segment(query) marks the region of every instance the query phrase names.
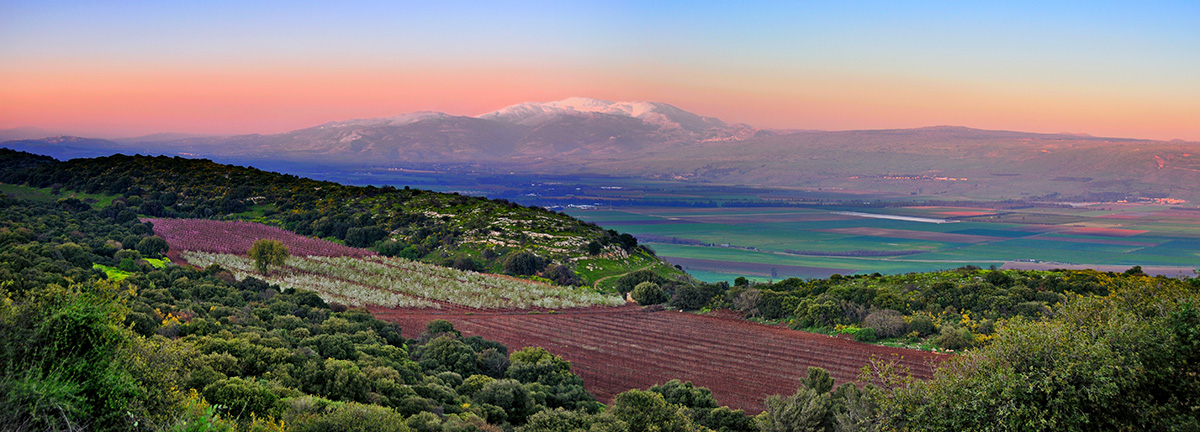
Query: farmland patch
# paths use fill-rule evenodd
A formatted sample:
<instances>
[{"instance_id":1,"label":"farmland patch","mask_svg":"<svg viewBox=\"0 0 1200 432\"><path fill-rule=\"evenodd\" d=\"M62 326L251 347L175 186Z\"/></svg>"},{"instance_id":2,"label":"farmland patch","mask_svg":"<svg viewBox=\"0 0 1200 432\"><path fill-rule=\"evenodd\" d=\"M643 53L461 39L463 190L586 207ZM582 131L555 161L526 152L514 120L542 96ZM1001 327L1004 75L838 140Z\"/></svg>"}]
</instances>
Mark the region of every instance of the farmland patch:
<instances>
[{"instance_id":1,"label":"farmland patch","mask_svg":"<svg viewBox=\"0 0 1200 432\"><path fill-rule=\"evenodd\" d=\"M1084 235L1106 236L1113 237L1128 237L1146 233L1150 231L1144 230L1121 229L1115 228L1085 227L1067 229L1064 233Z\"/></svg>"},{"instance_id":2,"label":"farmland patch","mask_svg":"<svg viewBox=\"0 0 1200 432\"><path fill-rule=\"evenodd\" d=\"M824 367L839 384L856 381L861 368L873 359L894 360L909 368L915 377L925 380L932 376L933 366L949 357L942 354L864 344L844 339L752 323L738 319L668 311L648 312L636 306L555 314L420 315L404 310L371 309L377 317L400 324L406 334L418 334L430 319L447 319L466 335L477 335L504 343L514 350L528 346L541 346L571 362L572 370L581 376L587 389L607 404L618 393L634 388L644 388L673 379L685 380L711 389L718 402L753 414L763 410L763 400L770 394L794 394L808 366Z\"/></svg>"},{"instance_id":3,"label":"farmland patch","mask_svg":"<svg viewBox=\"0 0 1200 432\"><path fill-rule=\"evenodd\" d=\"M761 263L713 260L664 256L662 258L673 264L682 266L687 271L694 269L711 272L718 270L737 274L752 275L764 277L773 275L778 278L794 277L809 278L827 278L833 274L849 275L859 271L855 269L811 267Z\"/></svg>"},{"instance_id":4,"label":"farmland patch","mask_svg":"<svg viewBox=\"0 0 1200 432\"><path fill-rule=\"evenodd\" d=\"M957 243L977 243L997 241L1004 239L996 237L976 235L907 230L869 227L858 227L854 228L839 228L823 230L820 231L856 235L933 241Z\"/></svg>"},{"instance_id":5,"label":"farmland patch","mask_svg":"<svg viewBox=\"0 0 1200 432\"><path fill-rule=\"evenodd\" d=\"M144 219L153 224L155 233L165 239L173 250L201 251L199 252L245 254L257 239L267 239L279 241L288 247L292 255L301 256L347 256L358 257L374 255L373 251L349 247L325 240L306 237L281 229L253 222L239 221L223 221L199 219Z\"/></svg>"}]
</instances>

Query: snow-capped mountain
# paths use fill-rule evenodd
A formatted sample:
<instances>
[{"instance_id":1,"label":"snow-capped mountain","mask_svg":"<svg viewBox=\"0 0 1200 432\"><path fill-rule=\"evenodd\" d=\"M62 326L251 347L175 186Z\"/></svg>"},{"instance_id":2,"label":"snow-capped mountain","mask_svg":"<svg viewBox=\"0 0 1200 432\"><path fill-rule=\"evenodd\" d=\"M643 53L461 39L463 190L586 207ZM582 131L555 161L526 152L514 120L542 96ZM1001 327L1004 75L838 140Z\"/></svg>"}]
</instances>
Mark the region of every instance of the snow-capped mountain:
<instances>
[{"instance_id":1,"label":"snow-capped mountain","mask_svg":"<svg viewBox=\"0 0 1200 432\"><path fill-rule=\"evenodd\" d=\"M650 102L616 102L587 98L569 98L560 101L522 103L474 117L427 111L410 113L391 117L345 120L274 135L248 135L180 140L167 143L226 155L249 156L255 155L328 161L384 164L391 162L486 162L585 157L660 151L705 142L737 141L765 133L744 125L730 125L716 118L699 116L666 103Z\"/></svg>"},{"instance_id":2,"label":"snow-capped mountain","mask_svg":"<svg viewBox=\"0 0 1200 432\"><path fill-rule=\"evenodd\" d=\"M639 119L645 123L657 126L665 130L681 130L693 133L702 133L715 129L722 129L730 127L726 123L716 118L699 116L665 103L640 101L628 102L615 102L591 98L573 97L559 101L540 103L531 102L518 104L478 116L480 118L518 124L531 125L543 123L560 116L585 116L591 114L599 114Z\"/></svg>"},{"instance_id":3,"label":"snow-capped mountain","mask_svg":"<svg viewBox=\"0 0 1200 432\"><path fill-rule=\"evenodd\" d=\"M634 157L639 154L671 154L700 145L715 145L773 134L740 124L731 125L715 118L699 116L669 104L657 102L619 102L577 97L550 102L522 103L478 116L463 116L431 111L414 112L390 117L338 121L278 134L255 134L219 137L197 137L126 143L121 151L152 149L170 154L258 159L306 161L328 163L384 165L394 163L421 163L520 164Z\"/></svg>"}]
</instances>

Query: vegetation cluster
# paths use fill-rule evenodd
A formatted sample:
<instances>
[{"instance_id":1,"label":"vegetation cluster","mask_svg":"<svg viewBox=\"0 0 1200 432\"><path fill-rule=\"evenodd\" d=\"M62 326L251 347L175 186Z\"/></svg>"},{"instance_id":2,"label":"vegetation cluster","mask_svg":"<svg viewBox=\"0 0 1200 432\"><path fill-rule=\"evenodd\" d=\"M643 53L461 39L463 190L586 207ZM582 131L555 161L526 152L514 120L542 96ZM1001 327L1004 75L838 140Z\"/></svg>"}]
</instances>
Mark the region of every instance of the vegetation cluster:
<instances>
[{"instance_id":1,"label":"vegetation cluster","mask_svg":"<svg viewBox=\"0 0 1200 432\"><path fill-rule=\"evenodd\" d=\"M132 219L123 222L85 206L75 208L71 202L37 203L0 197L0 256L3 260L0 284L0 347L0 423L14 430L356 430L487 431L520 429L536 416L588 417L608 411L618 432L647 414L642 410L672 408L663 404L647 407L628 403L608 408L595 400L565 360L535 346L510 353L507 346L475 336L464 336L443 320L431 322L424 333L405 339L396 325L379 320L365 311L326 303L312 291L286 290L253 277L238 278L217 264L200 270L170 264L159 269L140 258L130 275L117 282L92 264L115 263L119 256L137 256L136 246L153 237L150 225ZM156 256L166 250L146 250Z\"/></svg>"},{"instance_id":2,"label":"vegetation cluster","mask_svg":"<svg viewBox=\"0 0 1200 432\"><path fill-rule=\"evenodd\" d=\"M753 418L717 405L703 389L679 382L622 393L607 407L591 398L568 362L536 346L512 352L500 343L460 334L446 322L434 321L414 339L363 311L329 304L311 291L288 289L251 277L239 278L219 265L194 270L160 261L169 246L137 217L147 198L162 190L130 192L148 178L189 197L173 212L218 195L201 178L220 184L243 171L199 170L212 178L164 171L94 172L99 186L45 167L59 163L6 152L5 175L48 176L71 186L121 196L100 209L73 197L45 202L0 198L0 423L10 430L284 430L553 431L1036 430L1198 430L1200 422L1200 280L1089 272L1019 272L970 269L936 273L781 281L770 285L690 283L649 269L614 278L619 291L686 309L730 305L762 319L786 320L796 325L853 326L879 334L936 334L975 347L941 367L931 381L917 381L885 359L864 368L863 385L834 386L823 371L814 368L794 395L768 398L767 409ZM314 210L278 209L282 219ZM151 163L157 159L116 157L112 160ZM161 163L190 166L186 160L162 159ZM110 266L129 274L110 279Z\"/></svg>"}]
</instances>

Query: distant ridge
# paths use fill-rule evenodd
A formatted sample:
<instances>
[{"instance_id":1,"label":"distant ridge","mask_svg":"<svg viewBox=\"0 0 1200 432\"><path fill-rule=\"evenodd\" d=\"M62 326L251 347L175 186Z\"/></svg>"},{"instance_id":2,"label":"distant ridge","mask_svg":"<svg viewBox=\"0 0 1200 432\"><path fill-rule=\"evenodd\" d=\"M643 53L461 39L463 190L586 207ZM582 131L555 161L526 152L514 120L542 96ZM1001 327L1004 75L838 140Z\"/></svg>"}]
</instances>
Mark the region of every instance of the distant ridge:
<instances>
[{"instance_id":1,"label":"distant ridge","mask_svg":"<svg viewBox=\"0 0 1200 432\"><path fill-rule=\"evenodd\" d=\"M943 125L918 128L844 131L766 130L696 114L667 103L646 101L615 101L573 96L559 101L520 103L476 116L461 116L428 110L389 117L336 121L284 133L227 136L151 137L145 141L48 138L5 142L4 146L64 158L97 156L119 152L207 157L233 163L310 164L351 168L394 167L482 172L541 174L599 174L679 181L881 192L910 196L964 199L1119 200L1133 198L1200 201L1200 143L1101 137L1069 133L1052 134L980 129ZM1090 179L1071 182L1054 180L1065 177Z\"/></svg>"}]
</instances>

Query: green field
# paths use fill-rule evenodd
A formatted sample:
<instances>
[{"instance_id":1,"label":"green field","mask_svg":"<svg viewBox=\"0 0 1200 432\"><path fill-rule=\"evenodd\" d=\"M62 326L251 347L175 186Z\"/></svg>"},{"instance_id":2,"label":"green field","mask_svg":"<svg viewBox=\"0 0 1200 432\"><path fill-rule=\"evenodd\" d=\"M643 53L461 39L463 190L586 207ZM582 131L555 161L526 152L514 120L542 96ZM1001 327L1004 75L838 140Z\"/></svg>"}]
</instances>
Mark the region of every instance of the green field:
<instances>
[{"instance_id":1,"label":"green field","mask_svg":"<svg viewBox=\"0 0 1200 432\"><path fill-rule=\"evenodd\" d=\"M54 195L51 188L37 188L26 186L0 183L0 192L16 199L25 199L40 202L52 202L64 198L76 198L82 201L90 204L93 208L98 209L110 205L117 196L113 195L97 194L91 194L64 190L60 191L58 195Z\"/></svg>"},{"instance_id":2,"label":"green field","mask_svg":"<svg viewBox=\"0 0 1200 432\"><path fill-rule=\"evenodd\" d=\"M589 210L569 209L568 214L610 228L631 233L655 249L660 257L679 265L699 279L709 281L731 280L739 275L764 280L792 277L827 277L830 273L900 273L929 271L972 265L984 267L1031 262L1089 265L1133 265L1178 267L1183 269L1200 267L1200 222L1200 213L1166 207L1104 204L1082 207L1032 207L1017 209L990 208L984 203L972 208L942 207L864 207L840 206L718 208L628 206ZM876 215L944 219L948 224L839 214L846 211Z\"/></svg>"}]
</instances>

